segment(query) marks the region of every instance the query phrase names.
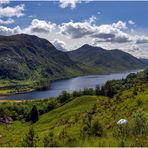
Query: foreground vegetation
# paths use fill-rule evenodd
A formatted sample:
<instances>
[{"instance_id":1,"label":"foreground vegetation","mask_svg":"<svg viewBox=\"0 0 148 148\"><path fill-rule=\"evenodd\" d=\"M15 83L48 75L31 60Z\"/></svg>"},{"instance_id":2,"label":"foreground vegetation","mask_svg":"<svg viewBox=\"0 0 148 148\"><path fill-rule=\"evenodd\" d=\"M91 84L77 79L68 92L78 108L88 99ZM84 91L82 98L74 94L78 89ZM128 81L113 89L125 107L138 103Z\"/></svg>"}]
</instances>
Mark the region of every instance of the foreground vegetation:
<instances>
[{"instance_id":1,"label":"foreground vegetation","mask_svg":"<svg viewBox=\"0 0 148 148\"><path fill-rule=\"evenodd\" d=\"M0 146L70 146L134 146L139 147L143 146L148 147L148 111L147 107L148 101L148 70L138 73L137 75L131 74L124 80L109 81L105 85L101 87L97 86L95 90L91 89L85 89L82 91L76 91L71 94L64 91L59 97L50 99L29 101L15 102L6 102L0 104L0 117L11 117L13 120L13 122L8 124L0 123ZM121 119L126 119L128 122L125 124L118 125L117 122Z\"/></svg>"}]
</instances>

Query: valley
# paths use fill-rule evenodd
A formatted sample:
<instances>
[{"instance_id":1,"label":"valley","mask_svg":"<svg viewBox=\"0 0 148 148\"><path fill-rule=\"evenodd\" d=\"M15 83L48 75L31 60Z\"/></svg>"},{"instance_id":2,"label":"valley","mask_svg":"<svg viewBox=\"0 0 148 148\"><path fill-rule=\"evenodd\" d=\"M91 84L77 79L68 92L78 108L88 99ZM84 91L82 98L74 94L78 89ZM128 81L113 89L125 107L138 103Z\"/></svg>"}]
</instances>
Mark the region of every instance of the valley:
<instances>
[{"instance_id":1,"label":"valley","mask_svg":"<svg viewBox=\"0 0 148 148\"><path fill-rule=\"evenodd\" d=\"M147 120L148 86L147 79L148 74L146 69L144 72L140 72L137 74L129 74L126 79L120 80L115 80L109 81L103 86L101 88L97 87L94 89L85 89L81 91L76 91L70 94L67 92L62 92L61 95L56 98L40 100L36 100L19 102L10 102L0 103L0 110L1 116L10 117L13 119L13 122L9 124L0 124L0 133L1 137L0 142L0 146L29 146L26 142L28 134L32 129L34 132L33 138L34 144L31 146L102 146L100 147L108 146L106 147L113 146L117 147L120 146L125 146L129 147L132 146L137 147L141 146L148 147L147 139L148 133L147 125L148 121ZM30 113L33 106L36 106L39 116L36 122L34 123L31 122ZM116 123L121 119L125 119L129 122L127 124L119 125ZM22 136L18 136L21 131Z\"/></svg>"},{"instance_id":2,"label":"valley","mask_svg":"<svg viewBox=\"0 0 148 148\"><path fill-rule=\"evenodd\" d=\"M69 52L63 52L56 49L50 42L46 40L33 35L21 34L10 36L0 36L0 95L5 95L29 92L36 90L47 90L50 86L50 82L57 80L66 79L78 76L91 75L107 74L127 71L132 70L145 68L147 66L143 62L129 54L118 50L114 50L108 51L104 49L98 47L94 47L89 45L85 45L73 51Z\"/></svg>"}]
</instances>

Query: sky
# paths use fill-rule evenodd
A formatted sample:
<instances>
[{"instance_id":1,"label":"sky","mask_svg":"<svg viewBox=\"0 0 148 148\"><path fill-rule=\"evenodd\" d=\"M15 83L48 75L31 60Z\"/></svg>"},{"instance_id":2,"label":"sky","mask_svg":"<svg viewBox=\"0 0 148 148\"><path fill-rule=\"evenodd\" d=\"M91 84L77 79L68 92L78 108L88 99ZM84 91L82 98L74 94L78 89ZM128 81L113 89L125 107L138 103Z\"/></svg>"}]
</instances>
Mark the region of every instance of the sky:
<instances>
[{"instance_id":1,"label":"sky","mask_svg":"<svg viewBox=\"0 0 148 148\"><path fill-rule=\"evenodd\" d=\"M139 2L141 1L134 2L130 1L119 2L121 1L109 1L111 2L103 1L95 1L89 0L85 1L79 0L70 0L48 1L18 1L0 0L0 35L6 35L6 36L23 33L36 35L42 38L45 38L51 42L58 50L67 51L76 49L80 47L85 44L89 44L93 46L96 46L104 48L108 50L115 49L119 49L129 53L139 58L148 58L148 23L147 19L148 9L148 1Z\"/></svg>"}]
</instances>

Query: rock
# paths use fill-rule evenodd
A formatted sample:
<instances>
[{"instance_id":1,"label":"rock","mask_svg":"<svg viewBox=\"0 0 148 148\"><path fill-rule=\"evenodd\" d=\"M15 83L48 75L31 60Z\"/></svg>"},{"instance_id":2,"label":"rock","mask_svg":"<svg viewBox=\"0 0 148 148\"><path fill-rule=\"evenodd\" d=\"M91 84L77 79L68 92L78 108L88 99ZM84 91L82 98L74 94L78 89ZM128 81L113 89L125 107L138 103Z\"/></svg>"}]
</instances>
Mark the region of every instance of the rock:
<instances>
[{"instance_id":1,"label":"rock","mask_svg":"<svg viewBox=\"0 0 148 148\"><path fill-rule=\"evenodd\" d=\"M119 125L126 124L128 121L125 119L121 119L116 123Z\"/></svg>"}]
</instances>

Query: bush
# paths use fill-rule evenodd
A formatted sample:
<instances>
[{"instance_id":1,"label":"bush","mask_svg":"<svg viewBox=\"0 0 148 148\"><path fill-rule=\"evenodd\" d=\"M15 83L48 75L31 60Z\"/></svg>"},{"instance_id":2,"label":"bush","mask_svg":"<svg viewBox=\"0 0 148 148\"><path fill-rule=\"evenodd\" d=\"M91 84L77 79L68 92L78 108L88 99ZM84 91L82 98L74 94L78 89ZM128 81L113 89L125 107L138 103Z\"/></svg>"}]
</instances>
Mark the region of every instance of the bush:
<instances>
[{"instance_id":1,"label":"bush","mask_svg":"<svg viewBox=\"0 0 148 148\"><path fill-rule=\"evenodd\" d=\"M60 103L62 104L66 102L70 99L70 95L67 91L63 91L59 97L57 98Z\"/></svg>"},{"instance_id":2,"label":"bush","mask_svg":"<svg viewBox=\"0 0 148 148\"><path fill-rule=\"evenodd\" d=\"M83 120L81 131L81 135L82 137L91 136L95 136L102 137L104 134L104 130L102 126L97 119L95 119L93 120L91 115L87 113L85 118Z\"/></svg>"},{"instance_id":3,"label":"bush","mask_svg":"<svg viewBox=\"0 0 148 148\"><path fill-rule=\"evenodd\" d=\"M92 123L91 128L91 135L101 137L104 135L104 130L102 126L96 118Z\"/></svg>"},{"instance_id":4,"label":"bush","mask_svg":"<svg viewBox=\"0 0 148 148\"><path fill-rule=\"evenodd\" d=\"M132 129L131 133L132 131L132 134L136 136L137 135L141 135L142 134L147 135L148 133L148 120L145 115L141 112L139 112L134 115L134 120L133 121L131 131Z\"/></svg>"},{"instance_id":5,"label":"bush","mask_svg":"<svg viewBox=\"0 0 148 148\"><path fill-rule=\"evenodd\" d=\"M23 141L22 146L25 147L36 147L39 140L38 135L35 135L35 133L33 127L31 126L24 140Z\"/></svg>"},{"instance_id":6,"label":"bush","mask_svg":"<svg viewBox=\"0 0 148 148\"><path fill-rule=\"evenodd\" d=\"M57 146L57 142L55 140L53 132L49 132L49 134L48 135L44 137L43 144L44 142L44 147L56 147Z\"/></svg>"}]
</instances>

